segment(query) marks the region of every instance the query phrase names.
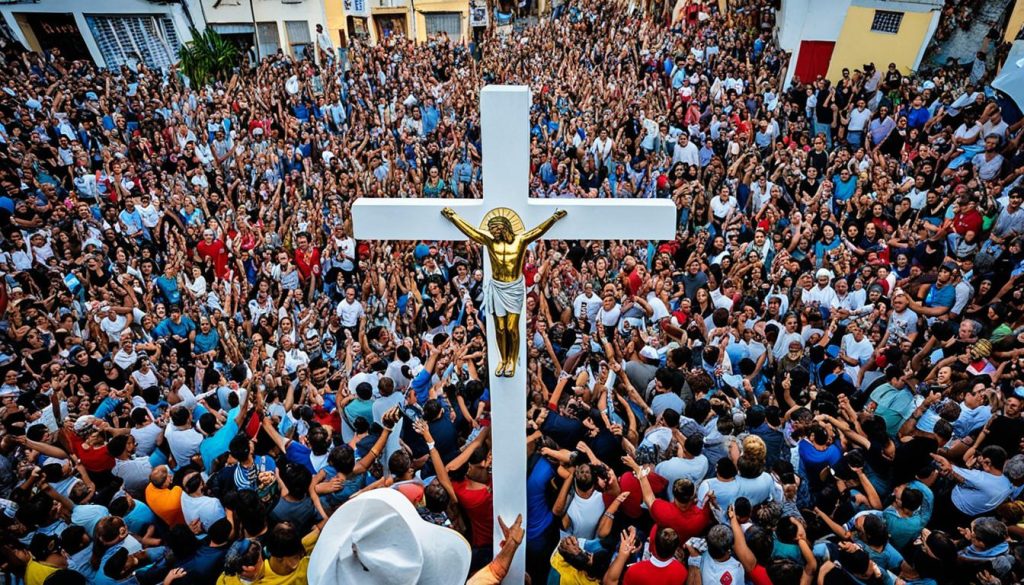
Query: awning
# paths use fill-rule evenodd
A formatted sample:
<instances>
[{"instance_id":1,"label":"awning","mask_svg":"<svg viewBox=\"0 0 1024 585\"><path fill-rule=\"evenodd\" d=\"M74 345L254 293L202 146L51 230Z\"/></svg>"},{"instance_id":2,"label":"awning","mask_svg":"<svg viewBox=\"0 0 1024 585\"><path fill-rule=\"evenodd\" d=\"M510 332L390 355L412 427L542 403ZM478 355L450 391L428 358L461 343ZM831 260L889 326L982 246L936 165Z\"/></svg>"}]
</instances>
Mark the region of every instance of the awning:
<instances>
[{"instance_id":1,"label":"awning","mask_svg":"<svg viewBox=\"0 0 1024 585\"><path fill-rule=\"evenodd\" d=\"M1024 111L1024 41L1014 41L1010 51L999 74L991 83L991 87L1001 92L1013 101L1019 111ZM1012 123L1017 120L1007 120L1007 123ZM1009 117L1004 114L1004 119Z\"/></svg>"},{"instance_id":2,"label":"awning","mask_svg":"<svg viewBox=\"0 0 1024 585\"><path fill-rule=\"evenodd\" d=\"M211 23L210 26L213 30L220 34L255 34L255 28L253 24L249 23L229 23L225 24Z\"/></svg>"}]
</instances>

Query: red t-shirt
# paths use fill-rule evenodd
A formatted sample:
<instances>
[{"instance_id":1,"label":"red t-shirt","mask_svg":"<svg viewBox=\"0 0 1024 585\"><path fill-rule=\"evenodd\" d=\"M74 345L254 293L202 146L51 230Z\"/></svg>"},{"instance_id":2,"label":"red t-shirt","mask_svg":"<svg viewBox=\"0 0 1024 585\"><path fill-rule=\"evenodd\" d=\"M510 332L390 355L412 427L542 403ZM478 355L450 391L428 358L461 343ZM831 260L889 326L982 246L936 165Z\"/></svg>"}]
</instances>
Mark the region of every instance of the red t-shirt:
<instances>
[{"instance_id":1,"label":"red t-shirt","mask_svg":"<svg viewBox=\"0 0 1024 585\"><path fill-rule=\"evenodd\" d=\"M766 568L759 564L755 566L753 570L746 572L745 576L747 580L755 585L772 585L772 583L767 572Z\"/></svg>"},{"instance_id":2,"label":"red t-shirt","mask_svg":"<svg viewBox=\"0 0 1024 585\"><path fill-rule=\"evenodd\" d=\"M634 519L639 518L644 514L642 491L639 482L632 471L628 471L620 478L619 482L621 491L630 491L630 495L623 504L619 507L627 516ZM647 477L654 493L661 493L667 486L667 480L652 471ZM610 503L610 499L615 499L606 497L606 507Z\"/></svg>"},{"instance_id":3,"label":"red t-shirt","mask_svg":"<svg viewBox=\"0 0 1024 585\"><path fill-rule=\"evenodd\" d=\"M980 233L983 222L982 215L975 209L965 213L958 213L953 220L953 228L956 233L962 236L969 231L974 231L976 235Z\"/></svg>"},{"instance_id":4,"label":"red t-shirt","mask_svg":"<svg viewBox=\"0 0 1024 585\"><path fill-rule=\"evenodd\" d=\"M682 511L675 503L657 499L651 507L651 515L656 524L651 528L650 541L654 543L658 528L665 527L673 528L679 536L680 542L684 542L690 538L700 535L706 530L711 521L710 507L703 508L693 505Z\"/></svg>"},{"instance_id":5,"label":"red t-shirt","mask_svg":"<svg viewBox=\"0 0 1024 585\"><path fill-rule=\"evenodd\" d=\"M226 278L228 270L227 271L228 258L227 249L222 241L216 239L209 243L204 240L200 241L196 246L196 250L201 258L212 260L217 278Z\"/></svg>"},{"instance_id":6,"label":"red t-shirt","mask_svg":"<svg viewBox=\"0 0 1024 585\"><path fill-rule=\"evenodd\" d=\"M295 250L294 260L303 280L308 280L312 274L319 275L321 262L320 259L320 253L317 248L310 246L307 252L303 252L300 248Z\"/></svg>"},{"instance_id":7,"label":"red t-shirt","mask_svg":"<svg viewBox=\"0 0 1024 585\"><path fill-rule=\"evenodd\" d=\"M622 585L683 585L686 581L688 574L687 568L675 558L670 559L667 563L652 556L652 559L640 562L629 567L625 573Z\"/></svg>"},{"instance_id":8,"label":"red t-shirt","mask_svg":"<svg viewBox=\"0 0 1024 585\"><path fill-rule=\"evenodd\" d=\"M490 489L469 489L469 479L458 482L453 482L453 488L458 500L459 504L466 514L469 520L472 532L470 542L472 547L476 548L483 547L490 547L493 539L493 496Z\"/></svg>"},{"instance_id":9,"label":"red t-shirt","mask_svg":"<svg viewBox=\"0 0 1024 585\"><path fill-rule=\"evenodd\" d=\"M76 454L87 471L92 472L107 472L112 470L115 465L115 460L109 453L105 447L95 448L86 448L82 439L77 434L68 432L67 435Z\"/></svg>"}]
</instances>

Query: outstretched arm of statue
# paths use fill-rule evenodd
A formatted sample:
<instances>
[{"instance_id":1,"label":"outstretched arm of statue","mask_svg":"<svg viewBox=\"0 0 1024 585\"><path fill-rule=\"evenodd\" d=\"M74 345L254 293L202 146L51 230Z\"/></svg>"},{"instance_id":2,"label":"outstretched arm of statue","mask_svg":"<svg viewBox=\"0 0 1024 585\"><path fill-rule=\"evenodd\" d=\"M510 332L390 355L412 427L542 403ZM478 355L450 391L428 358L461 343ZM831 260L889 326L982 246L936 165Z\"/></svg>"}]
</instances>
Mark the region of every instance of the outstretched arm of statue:
<instances>
[{"instance_id":1,"label":"outstretched arm of statue","mask_svg":"<svg viewBox=\"0 0 1024 585\"><path fill-rule=\"evenodd\" d=\"M476 228L467 222L452 209L447 207L441 210L442 215L452 223L462 232L473 241L481 245L489 246L492 240L489 234Z\"/></svg>"},{"instance_id":2,"label":"outstretched arm of statue","mask_svg":"<svg viewBox=\"0 0 1024 585\"><path fill-rule=\"evenodd\" d=\"M567 215L567 212L563 210L557 210L551 217L544 221L534 228L523 235L523 240L527 242L531 242L543 236L557 221L563 218Z\"/></svg>"}]
</instances>

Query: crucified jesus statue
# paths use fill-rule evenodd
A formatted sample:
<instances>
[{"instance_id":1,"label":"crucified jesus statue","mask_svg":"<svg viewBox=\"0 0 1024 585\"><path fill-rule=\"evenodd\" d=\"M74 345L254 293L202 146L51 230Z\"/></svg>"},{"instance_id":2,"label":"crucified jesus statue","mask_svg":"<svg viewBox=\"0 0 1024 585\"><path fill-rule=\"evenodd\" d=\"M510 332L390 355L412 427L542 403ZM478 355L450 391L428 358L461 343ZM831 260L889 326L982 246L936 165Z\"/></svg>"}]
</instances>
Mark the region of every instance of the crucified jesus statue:
<instances>
[{"instance_id":1,"label":"crucified jesus statue","mask_svg":"<svg viewBox=\"0 0 1024 585\"><path fill-rule=\"evenodd\" d=\"M492 278L485 286L485 303L493 318L493 323L501 360L493 373L499 377L514 377L520 350L519 322L525 303L525 290L523 274L525 252L528 245L542 236L559 220L566 216L566 211L558 210L550 217L531 230L526 231L519 216L513 210L501 207L493 209L486 214L479 229L471 225L450 208L443 208L442 214L470 239L486 248L490 259Z\"/></svg>"}]
</instances>

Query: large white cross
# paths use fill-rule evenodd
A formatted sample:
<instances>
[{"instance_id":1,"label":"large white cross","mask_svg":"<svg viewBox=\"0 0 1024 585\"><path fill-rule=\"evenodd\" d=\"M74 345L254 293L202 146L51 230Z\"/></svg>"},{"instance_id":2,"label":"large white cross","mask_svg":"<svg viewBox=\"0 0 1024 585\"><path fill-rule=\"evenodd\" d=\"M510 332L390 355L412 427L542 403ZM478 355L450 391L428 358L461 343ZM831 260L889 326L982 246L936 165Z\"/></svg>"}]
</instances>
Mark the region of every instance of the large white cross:
<instances>
[{"instance_id":1,"label":"large white cross","mask_svg":"<svg viewBox=\"0 0 1024 585\"><path fill-rule=\"evenodd\" d=\"M567 216L555 224L543 239L580 239L584 240L645 239L669 240L675 237L676 209L672 200L618 199L564 199L550 200L529 198L530 90L525 86L488 86L481 91L481 107L484 199L359 199L352 207L354 236L358 239L396 240L466 240L466 236L441 215L441 209L451 207L471 224L478 225L486 212L497 207L508 207L519 215L527 229L531 229L560 209L567 211ZM520 320L520 362L513 377L489 377L493 447L494 543L496 552L502 538L497 520L498 514L510 523L520 513L526 526L526 478L527 467L526 426L526 338L525 317ZM505 583L523 583L525 555L521 546ZM489 366L492 371L499 355L493 326L487 326ZM491 264L485 259L485 280L491 280Z\"/></svg>"}]
</instances>

